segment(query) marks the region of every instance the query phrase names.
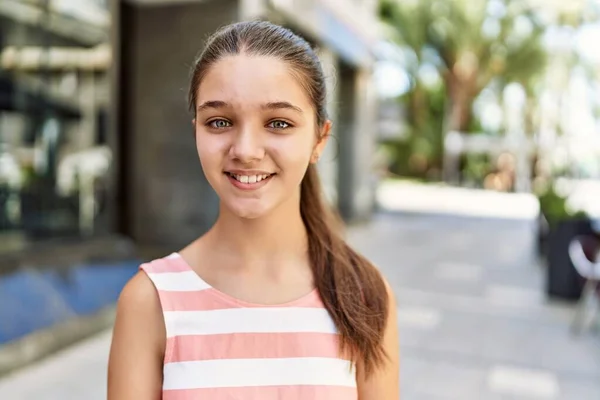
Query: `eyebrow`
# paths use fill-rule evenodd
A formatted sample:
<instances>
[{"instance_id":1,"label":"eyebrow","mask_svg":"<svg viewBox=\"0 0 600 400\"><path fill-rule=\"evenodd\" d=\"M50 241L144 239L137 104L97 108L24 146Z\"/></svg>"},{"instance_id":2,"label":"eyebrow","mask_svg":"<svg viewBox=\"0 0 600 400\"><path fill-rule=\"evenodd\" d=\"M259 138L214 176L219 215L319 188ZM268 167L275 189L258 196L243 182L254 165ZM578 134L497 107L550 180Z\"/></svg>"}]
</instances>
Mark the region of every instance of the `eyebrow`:
<instances>
[{"instance_id":1,"label":"eyebrow","mask_svg":"<svg viewBox=\"0 0 600 400\"><path fill-rule=\"evenodd\" d=\"M301 108L294 105L288 102L284 101L280 101L276 102L270 102L265 104L260 107L266 109L274 110L281 109L289 109L297 112L302 114L303 112ZM232 106L230 104L223 101L217 100L211 100L203 103L197 107L197 111L203 111L209 109L216 109L229 108Z\"/></svg>"},{"instance_id":2,"label":"eyebrow","mask_svg":"<svg viewBox=\"0 0 600 400\"><path fill-rule=\"evenodd\" d=\"M231 106L227 103L223 101L214 100L212 101L207 101L203 103L197 107L197 111L201 111L213 108L218 109L227 108Z\"/></svg>"},{"instance_id":3,"label":"eyebrow","mask_svg":"<svg viewBox=\"0 0 600 400\"><path fill-rule=\"evenodd\" d=\"M288 102L282 101L278 101L280 102L269 102L262 106L263 107L261 108L274 110L279 109L289 109L297 112L301 114L303 113L302 109Z\"/></svg>"}]
</instances>

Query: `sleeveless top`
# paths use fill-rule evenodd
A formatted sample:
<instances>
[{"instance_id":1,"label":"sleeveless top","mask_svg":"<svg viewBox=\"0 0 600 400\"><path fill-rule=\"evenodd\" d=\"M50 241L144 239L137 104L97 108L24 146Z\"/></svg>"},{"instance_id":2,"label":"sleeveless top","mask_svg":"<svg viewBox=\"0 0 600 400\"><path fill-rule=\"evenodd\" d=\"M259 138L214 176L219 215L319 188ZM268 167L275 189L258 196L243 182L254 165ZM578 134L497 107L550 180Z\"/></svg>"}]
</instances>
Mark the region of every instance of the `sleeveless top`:
<instances>
[{"instance_id":1,"label":"sleeveless top","mask_svg":"<svg viewBox=\"0 0 600 400\"><path fill-rule=\"evenodd\" d=\"M167 336L163 369L163 400L187 400L196 399L231 400L357 400L355 365L339 353L339 335L332 319L326 310L316 290L298 300L278 305L263 305L248 303L234 298L210 286L194 271L178 253L139 266L150 278L157 290L163 313Z\"/></svg>"}]
</instances>

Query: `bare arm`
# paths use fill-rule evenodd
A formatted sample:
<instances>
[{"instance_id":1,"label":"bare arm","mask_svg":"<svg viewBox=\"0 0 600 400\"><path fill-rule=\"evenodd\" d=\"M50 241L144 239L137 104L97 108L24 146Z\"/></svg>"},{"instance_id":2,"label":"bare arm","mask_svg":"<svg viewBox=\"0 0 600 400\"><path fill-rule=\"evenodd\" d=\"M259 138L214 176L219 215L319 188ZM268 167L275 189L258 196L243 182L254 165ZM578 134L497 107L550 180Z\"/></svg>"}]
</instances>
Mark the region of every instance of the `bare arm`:
<instances>
[{"instance_id":1,"label":"bare arm","mask_svg":"<svg viewBox=\"0 0 600 400\"><path fill-rule=\"evenodd\" d=\"M108 368L108 400L155 399L161 399L163 358L166 337L163 317L158 296L150 279L143 272L139 272L125 286L120 296L117 306L117 314L114 328Z\"/></svg>"},{"instance_id":2,"label":"bare arm","mask_svg":"<svg viewBox=\"0 0 600 400\"><path fill-rule=\"evenodd\" d=\"M387 325L383 341L384 348L389 357L385 364L377 369L367 380L361 370L360 365L358 367L358 384L359 400L398 400L400 396L399 383L399 345L396 300L394 294L386 282L389 298L389 311Z\"/></svg>"}]
</instances>

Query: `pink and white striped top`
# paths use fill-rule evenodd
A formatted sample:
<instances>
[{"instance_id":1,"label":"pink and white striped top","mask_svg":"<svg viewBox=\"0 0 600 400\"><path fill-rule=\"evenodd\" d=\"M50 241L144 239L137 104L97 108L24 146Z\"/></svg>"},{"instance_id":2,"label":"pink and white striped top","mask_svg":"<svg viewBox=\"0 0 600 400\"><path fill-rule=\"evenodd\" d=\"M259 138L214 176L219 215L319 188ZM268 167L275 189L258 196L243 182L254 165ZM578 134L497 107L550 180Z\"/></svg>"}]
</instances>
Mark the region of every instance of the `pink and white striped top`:
<instances>
[{"instance_id":1,"label":"pink and white striped top","mask_svg":"<svg viewBox=\"0 0 600 400\"><path fill-rule=\"evenodd\" d=\"M167 257L155 260L140 267L149 277L157 289L163 312L167 336L163 372L163 400L209 399L214 400L352 400L357 399L355 366L347 359L340 357L338 333L316 290L298 300L281 305L267 306L243 302L213 288L198 276L179 254L175 253Z\"/></svg>"}]
</instances>

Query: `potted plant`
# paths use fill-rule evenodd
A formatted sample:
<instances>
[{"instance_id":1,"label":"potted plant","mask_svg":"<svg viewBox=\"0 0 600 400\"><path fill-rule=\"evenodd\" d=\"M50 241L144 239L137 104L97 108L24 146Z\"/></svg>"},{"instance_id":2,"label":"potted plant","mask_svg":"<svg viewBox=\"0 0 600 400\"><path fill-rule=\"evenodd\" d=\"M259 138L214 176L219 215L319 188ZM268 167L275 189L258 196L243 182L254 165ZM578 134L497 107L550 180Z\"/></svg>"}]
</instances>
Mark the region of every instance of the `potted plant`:
<instances>
[{"instance_id":1,"label":"potted plant","mask_svg":"<svg viewBox=\"0 0 600 400\"><path fill-rule=\"evenodd\" d=\"M537 193L540 206L539 244L540 252L546 262L547 270L546 289L548 296L568 300L576 300L580 297L584 282L573 267L569 254L569 244L577 235L593 234L590 218L585 211L573 207L569 200L570 191L567 185L563 185L559 182L553 182Z\"/></svg>"}]
</instances>

